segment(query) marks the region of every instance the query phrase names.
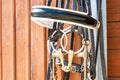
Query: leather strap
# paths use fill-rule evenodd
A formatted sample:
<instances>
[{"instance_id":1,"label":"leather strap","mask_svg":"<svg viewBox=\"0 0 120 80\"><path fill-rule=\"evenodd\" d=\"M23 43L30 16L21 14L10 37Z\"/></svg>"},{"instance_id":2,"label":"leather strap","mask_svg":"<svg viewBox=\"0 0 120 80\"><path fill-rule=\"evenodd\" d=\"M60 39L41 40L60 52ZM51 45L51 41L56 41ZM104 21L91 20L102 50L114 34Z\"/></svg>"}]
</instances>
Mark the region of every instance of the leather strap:
<instances>
[{"instance_id":1,"label":"leather strap","mask_svg":"<svg viewBox=\"0 0 120 80\"><path fill-rule=\"evenodd\" d=\"M100 37L99 41L100 47L100 52L101 60L102 72L103 76L103 80L108 80L107 75L106 65L105 60L105 55L104 57L105 53L104 42L104 37L102 36L104 36L103 32L104 28L103 30L104 25L103 27L102 16L102 0L99 0L97 4L98 4L98 6L99 14L98 12L99 19L101 22L100 31L99 29L100 32L99 37Z\"/></svg>"},{"instance_id":2,"label":"leather strap","mask_svg":"<svg viewBox=\"0 0 120 80\"><path fill-rule=\"evenodd\" d=\"M56 9L58 8L54 9L47 7L48 8L44 7L33 7L32 10L31 15L34 17L38 17L43 18L48 20L51 19L55 21L57 20L61 21L59 20L64 21L70 23L74 23L80 25L78 24L83 25L90 27L92 30L92 28L96 28L98 25L98 21L97 20L93 18L88 15L81 14L76 12L76 13L69 10L70 11L65 11L64 9L62 10L63 9L60 10Z\"/></svg>"}]
</instances>

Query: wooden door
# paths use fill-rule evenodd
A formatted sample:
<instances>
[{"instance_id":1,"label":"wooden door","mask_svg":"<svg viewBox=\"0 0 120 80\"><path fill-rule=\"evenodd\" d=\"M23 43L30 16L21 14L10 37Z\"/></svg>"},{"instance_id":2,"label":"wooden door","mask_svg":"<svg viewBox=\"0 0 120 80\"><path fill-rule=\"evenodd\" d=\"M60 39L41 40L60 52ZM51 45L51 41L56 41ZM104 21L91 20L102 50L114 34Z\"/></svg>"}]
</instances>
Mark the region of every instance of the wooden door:
<instances>
[{"instance_id":1,"label":"wooden door","mask_svg":"<svg viewBox=\"0 0 120 80\"><path fill-rule=\"evenodd\" d=\"M45 5L45 0L0 0L0 80L45 80L47 69L47 63L48 59L47 58L48 54L46 46L46 29L34 23L30 20L30 10L33 5ZM118 0L107 0L107 17L108 29L107 27L108 33L108 72L109 80L120 80L120 33L120 7L120 1ZM71 73L71 80L80 80L81 77L80 74ZM61 76L62 76L62 71L60 70L58 70L58 75ZM80 60L81 59L77 59L73 62L79 62ZM77 43L78 42L76 38L76 45ZM74 47L76 48L80 47L78 46ZM61 80L61 77L59 77L59 80Z\"/></svg>"}]
</instances>

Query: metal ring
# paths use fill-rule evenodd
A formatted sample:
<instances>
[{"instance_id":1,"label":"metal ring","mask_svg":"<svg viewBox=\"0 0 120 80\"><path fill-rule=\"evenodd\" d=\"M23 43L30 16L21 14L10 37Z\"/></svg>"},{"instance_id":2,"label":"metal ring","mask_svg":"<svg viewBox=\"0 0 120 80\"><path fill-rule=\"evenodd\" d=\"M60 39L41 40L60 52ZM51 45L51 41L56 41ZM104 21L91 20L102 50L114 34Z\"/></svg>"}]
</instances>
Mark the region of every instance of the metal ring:
<instances>
[{"instance_id":1,"label":"metal ring","mask_svg":"<svg viewBox=\"0 0 120 80\"><path fill-rule=\"evenodd\" d=\"M72 31L70 29L65 32L63 34L61 38L60 45L61 43L62 50L66 52L67 53L71 53L65 49L67 47L64 47L62 43L64 36L65 36ZM82 45L82 47L78 50L73 53L76 54L80 52L84 49L84 45ZM76 29L75 32L78 32ZM68 41L67 40L67 42L68 42ZM82 42L83 42L83 41L82 40Z\"/></svg>"},{"instance_id":2,"label":"metal ring","mask_svg":"<svg viewBox=\"0 0 120 80\"><path fill-rule=\"evenodd\" d=\"M59 30L64 34L65 38L66 42L64 47L66 48L66 47L68 43L67 35L65 35L65 32L63 30ZM53 49L53 51L57 52L59 51L55 49L54 46L53 42L50 42L51 46ZM54 31L52 35L51 34L52 38L57 31ZM63 46L63 45L62 44L62 46Z\"/></svg>"}]
</instances>

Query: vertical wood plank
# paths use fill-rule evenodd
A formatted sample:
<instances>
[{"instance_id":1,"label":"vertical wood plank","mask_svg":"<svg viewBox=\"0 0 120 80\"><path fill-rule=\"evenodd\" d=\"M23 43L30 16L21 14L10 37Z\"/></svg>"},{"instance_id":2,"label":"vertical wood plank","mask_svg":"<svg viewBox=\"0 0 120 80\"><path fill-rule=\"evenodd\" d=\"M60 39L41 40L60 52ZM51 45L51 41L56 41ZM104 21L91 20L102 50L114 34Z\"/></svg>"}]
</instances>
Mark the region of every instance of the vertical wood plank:
<instances>
[{"instance_id":1,"label":"vertical wood plank","mask_svg":"<svg viewBox=\"0 0 120 80\"><path fill-rule=\"evenodd\" d=\"M16 0L16 80L30 80L30 9L29 11L30 3L29 5L30 1L31 0Z\"/></svg>"},{"instance_id":2,"label":"vertical wood plank","mask_svg":"<svg viewBox=\"0 0 120 80\"><path fill-rule=\"evenodd\" d=\"M41 80L45 80L46 74L46 70L47 66L46 63L47 57L46 59L47 55L46 51L47 53L46 48L46 43L45 34L46 36L45 31L46 30L42 27L38 25L31 21L31 72L32 76L31 74L32 78L30 79L35 80L39 80L37 79ZM35 5L45 5L45 0L40 0L42 1L38 0L31 0L31 7Z\"/></svg>"},{"instance_id":3,"label":"vertical wood plank","mask_svg":"<svg viewBox=\"0 0 120 80\"><path fill-rule=\"evenodd\" d=\"M0 80L2 80L2 0L0 0Z\"/></svg>"},{"instance_id":4,"label":"vertical wood plank","mask_svg":"<svg viewBox=\"0 0 120 80\"><path fill-rule=\"evenodd\" d=\"M119 63L120 59L120 51L115 51L117 50L112 51L114 50L109 50L108 59L108 73L110 74L107 74L111 77L120 77L120 61ZM111 56L112 56L112 57L111 58ZM114 67L114 68L113 69L113 67Z\"/></svg>"},{"instance_id":5,"label":"vertical wood plank","mask_svg":"<svg viewBox=\"0 0 120 80\"><path fill-rule=\"evenodd\" d=\"M14 41L14 16L15 18L14 13L14 0L2 0L2 80L15 80L15 72L14 59L15 61L14 54L14 48L15 50Z\"/></svg>"}]
</instances>

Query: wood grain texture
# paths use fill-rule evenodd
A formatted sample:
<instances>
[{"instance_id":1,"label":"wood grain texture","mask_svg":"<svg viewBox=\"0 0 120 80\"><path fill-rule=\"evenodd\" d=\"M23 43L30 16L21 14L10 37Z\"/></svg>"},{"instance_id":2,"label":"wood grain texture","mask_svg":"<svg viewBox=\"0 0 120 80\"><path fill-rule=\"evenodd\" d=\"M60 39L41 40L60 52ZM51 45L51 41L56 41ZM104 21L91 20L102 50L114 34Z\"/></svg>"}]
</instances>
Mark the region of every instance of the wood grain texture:
<instances>
[{"instance_id":1,"label":"wood grain texture","mask_svg":"<svg viewBox=\"0 0 120 80\"><path fill-rule=\"evenodd\" d=\"M107 27L108 35L107 33L108 38L120 37L120 22L114 23L115 22L111 23L106 24L108 25Z\"/></svg>"},{"instance_id":2,"label":"wood grain texture","mask_svg":"<svg viewBox=\"0 0 120 80\"><path fill-rule=\"evenodd\" d=\"M45 64L47 64L46 59L47 61L47 54L46 43L46 39L45 39L46 37L45 30L42 26L38 25L31 21L31 80L39 80L37 79L41 80L45 80L46 76L47 69L47 65ZM40 0L42 1L38 0L31 0L31 7L35 5L45 5L45 0Z\"/></svg>"},{"instance_id":3,"label":"wood grain texture","mask_svg":"<svg viewBox=\"0 0 120 80\"><path fill-rule=\"evenodd\" d=\"M109 77L108 80L120 80L120 77Z\"/></svg>"},{"instance_id":4,"label":"wood grain texture","mask_svg":"<svg viewBox=\"0 0 120 80\"><path fill-rule=\"evenodd\" d=\"M109 49L108 54L109 52L108 57L108 75L111 77L120 77L120 61L119 63L120 59L120 50L118 51L112 51L114 50L110 51Z\"/></svg>"},{"instance_id":5,"label":"wood grain texture","mask_svg":"<svg viewBox=\"0 0 120 80\"><path fill-rule=\"evenodd\" d=\"M114 37L110 38L108 36L108 43L107 41L108 46L108 50L120 50L120 44L119 46L120 42L120 37L116 37L112 38Z\"/></svg>"},{"instance_id":6,"label":"wood grain texture","mask_svg":"<svg viewBox=\"0 0 120 80\"><path fill-rule=\"evenodd\" d=\"M46 47L46 30L42 27L30 21L30 10L31 6L36 5L45 5L45 0L0 0L0 80L39 80L45 80L47 69L47 63L46 65L48 58L47 60L48 53ZM108 34L108 70L109 80L120 80L120 33L120 0L107 0L107 12L108 28L107 26ZM80 80L81 76L79 73L70 73L70 80ZM77 50L80 46L76 44L81 44L76 34L76 37L74 45L74 49ZM59 74L58 80L62 80L62 72L60 67L58 67L58 76ZM81 64L80 63L80 59L78 58L73 60L75 61L73 62ZM52 5L53 6L55 6L55 0L53 0ZM71 9L71 4L70 7ZM2 66L2 71L1 69ZM30 26L31 24L31 28ZM15 60L16 58L16 62Z\"/></svg>"},{"instance_id":7,"label":"wood grain texture","mask_svg":"<svg viewBox=\"0 0 120 80\"><path fill-rule=\"evenodd\" d=\"M108 37L107 35L108 39L108 44L107 42L108 46L108 72L109 80L120 80L120 61L119 63L120 59L120 9L119 11L120 7L120 0L107 0L107 13L108 27L107 25Z\"/></svg>"},{"instance_id":8,"label":"wood grain texture","mask_svg":"<svg viewBox=\"0 0 120 80\"><path fill-rule=\"evenodd\" d=\"M108 33L108 37L107 35L108 39L108 49L117 50L119 50L120 48L119 41L120 43L120 29L119 25L120 27L120 22L115 22L111 23L108 23L108 28L107 26Z\"/></svg>"},{"instance_id":9,"label":"wood grain texture","mask_svg":"<svg viewBox=\"0 0 120 80\"><path fill-rule=\"evenodd\" d=\"M2 0L0 0L0 80L2 80Z\"/></svg>"},{"instance_id":10,"label":"wood grain texture","mask_svg":"<svg viewBox=\"0 0 120 80\"><path fill-rule=\"evenodd\" d=\"M116 22L120 21L120 9L119 11L120 7L120 0L107 0L107 18L108 22Z\"/></svg>"},{"instance_id":11,"label":"wood grain texture","mask_svg":"<svg viewBox=\"0 0 120 80\"><path fill-rule=\"evenodd\" d=\"M30 3L29 1L31 0L16 0L16 80L30 80Z\"/></svg>"},{"instance_id":12,"label":"wood grain texture","mask_svg":"<svg viewBox=\"0 0 120 80\"><path fill-rule=\"evenodd\" d=\"M15 16L14 11L15 9L14 4L14 0L2 0L2 80L15 80L15 65L14 60L15 62L15 55L14 57L15 52L14 49L15 51L15 47L14 40L15 42L14 37L14 27L15 27L14 23L15 25L14 20Z\"/></svg>"}]
</instances>

